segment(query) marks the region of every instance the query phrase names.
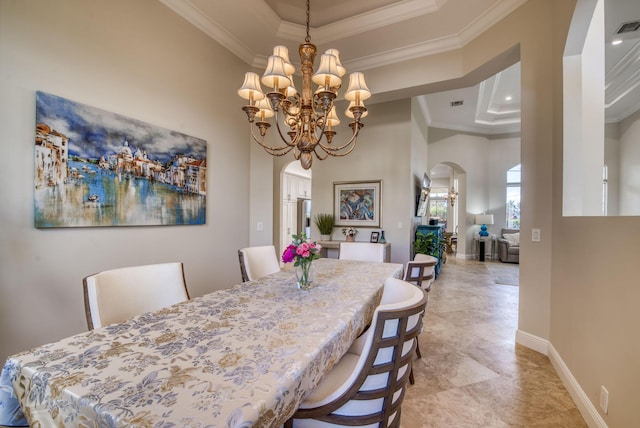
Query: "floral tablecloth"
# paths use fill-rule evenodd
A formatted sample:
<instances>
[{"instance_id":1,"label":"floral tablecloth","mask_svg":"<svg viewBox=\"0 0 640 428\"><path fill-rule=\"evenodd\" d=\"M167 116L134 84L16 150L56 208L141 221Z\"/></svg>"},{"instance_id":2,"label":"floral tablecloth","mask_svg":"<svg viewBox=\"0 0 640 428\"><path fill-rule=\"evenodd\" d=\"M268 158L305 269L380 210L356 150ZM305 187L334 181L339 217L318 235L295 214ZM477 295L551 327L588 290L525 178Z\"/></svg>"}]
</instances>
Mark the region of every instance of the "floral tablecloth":
<instances>
[{"instance_id":1,"label":"floral tablecloth","mask_svg":"<svg viewBox=\"0 0 640 428\"><path fill-rule=\"evenodd\" d=\"M315 286L309 290L297 290L293 271L283 271L255 281L212 293L154 313L145 314L122 323L87 332L10 357L5 364L0 381L0 424L11 424L17 400L30 424L40 426L125 427L278 427L292 415L304 397L336 363L370 320L380 298L384 281L388 276L402 277L402 265L321 259L315 261Z\"/></svg>"}]
</instances>

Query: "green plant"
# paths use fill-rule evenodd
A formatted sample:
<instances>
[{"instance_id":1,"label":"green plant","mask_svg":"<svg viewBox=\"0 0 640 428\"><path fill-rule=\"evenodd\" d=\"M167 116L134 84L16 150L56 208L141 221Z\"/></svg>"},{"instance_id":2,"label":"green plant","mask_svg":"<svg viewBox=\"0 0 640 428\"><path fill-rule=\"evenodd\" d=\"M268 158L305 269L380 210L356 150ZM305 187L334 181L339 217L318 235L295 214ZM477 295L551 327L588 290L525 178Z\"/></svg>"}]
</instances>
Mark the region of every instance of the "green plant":
<instances>
[{"instance_id":1,"label":"green plant","mask_svg":"<svg viewBox=\"0 0 640 428\"><path fill-rule=\"evenodd\" d=\"M327 214L321 213L316 215L315 219L315 223L319 230L322 235L331 235L335 224L335 218L333 214Z\"/></svg>"},{"instance_id":2,"label":"green plant","mask_svg":"<svg viewBox=\"0 0 640 428\"><path fill-rule=\"evenodd\" d=\"M430 255L436 257L440 257L441 253L446 247L446 240L439 238L436 234L432 233L423 234L419 233L416 237L414 244L414 254L425 254Z\"/></svg>"}]
</instances>

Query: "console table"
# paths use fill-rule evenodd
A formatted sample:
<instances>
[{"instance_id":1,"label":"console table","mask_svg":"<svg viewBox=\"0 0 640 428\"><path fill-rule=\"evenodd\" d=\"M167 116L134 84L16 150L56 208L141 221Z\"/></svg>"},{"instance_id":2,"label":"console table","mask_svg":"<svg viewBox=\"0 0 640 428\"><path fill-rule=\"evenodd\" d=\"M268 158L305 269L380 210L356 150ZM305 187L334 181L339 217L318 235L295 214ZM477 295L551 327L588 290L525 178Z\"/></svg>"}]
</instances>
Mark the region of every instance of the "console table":
<instances>
[{"instance_id":1,"label":"console table","mask_svg":"<svg viewBox=\"0 0 640 428\"><path fill-rule=\"evenodd\" d=\"M317 243L321 245L322 249L320 253L321 257L328 258L333 258L337 259L339 255L340 242L346 242L344 241L331 240L329 241L317 241ZM384 243L375 243L375 245L384 245L385 247L384 254L385 252L384 260L386 263L390 262L391 244L388 242Z\"/></svg>"}]
</instances>

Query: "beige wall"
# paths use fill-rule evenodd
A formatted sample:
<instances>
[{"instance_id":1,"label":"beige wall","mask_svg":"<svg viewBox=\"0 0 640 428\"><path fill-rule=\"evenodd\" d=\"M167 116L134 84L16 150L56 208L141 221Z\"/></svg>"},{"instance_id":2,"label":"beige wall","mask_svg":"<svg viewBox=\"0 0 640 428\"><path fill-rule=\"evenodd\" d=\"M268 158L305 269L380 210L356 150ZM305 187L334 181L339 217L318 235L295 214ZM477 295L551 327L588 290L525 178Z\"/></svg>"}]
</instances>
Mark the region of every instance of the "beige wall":
<instances>
[{"instance_id":1,"label":"beige wall","mask_svg":"<svg viewBox=\"0 0 640 428\"><path fill-rule=\"evenodd\" d=\"M314 160L312 184L312 214L333 212L333 183L340 181L357 181L382 180L382 225L381 229L358 228L357 241L370 241L370 231L384 229L386 239L391 245L391 261L403 263L409 259L414 208L413 189L409 186L413 181L411 162L411 101L407 100L368 105L369 115L364 121L365 125L360 134L356 148L352 154L343 158L333 158L322 161ZM342 124L335 139L344 139L348 133L349 128L344 129ZM340 227L334 230L334 239L344 240ZM312 236L320 236L317 227L312 225Z\"/></svg>"},{"instance_id":2,"label":"beige wall","mask_svg":"<svg viewBox=\"0 0 640 428\"><path fill-rule=\"evenodd\" d=\"M156 0L94 2L76 1L3 1L0 5L0 144L4 160L0 173L0 305L0 360L13 353L86 330L81 281L84 276L107 268L177 260L184 262L188 286L193 297L240 282L236 250L249 243L249 173L249 145L241 100L235 93L247 66ZM208 142L207 225L192 226L35 230L33 225L35 90L40 90L204 139Z\"/></svg>"}]
</instances>

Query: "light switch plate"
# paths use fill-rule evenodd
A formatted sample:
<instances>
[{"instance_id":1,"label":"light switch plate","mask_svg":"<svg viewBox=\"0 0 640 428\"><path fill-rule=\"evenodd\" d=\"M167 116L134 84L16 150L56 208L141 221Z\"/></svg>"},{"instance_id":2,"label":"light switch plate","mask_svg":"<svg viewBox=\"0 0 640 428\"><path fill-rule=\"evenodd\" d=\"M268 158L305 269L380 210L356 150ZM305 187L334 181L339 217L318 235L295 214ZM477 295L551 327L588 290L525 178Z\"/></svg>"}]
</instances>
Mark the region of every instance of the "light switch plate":
<instances>
[{"instance_id":1,"label":"light switch plate","mask_svg":"<svg viewBox=\"0 0 640 428\"><path fill-rule=\"evenodd\" d=\"M531 240L534 242L540 242L541 238L541 233L540 229L532 229L532 231Z\"/></svg>"}]
</instances>

